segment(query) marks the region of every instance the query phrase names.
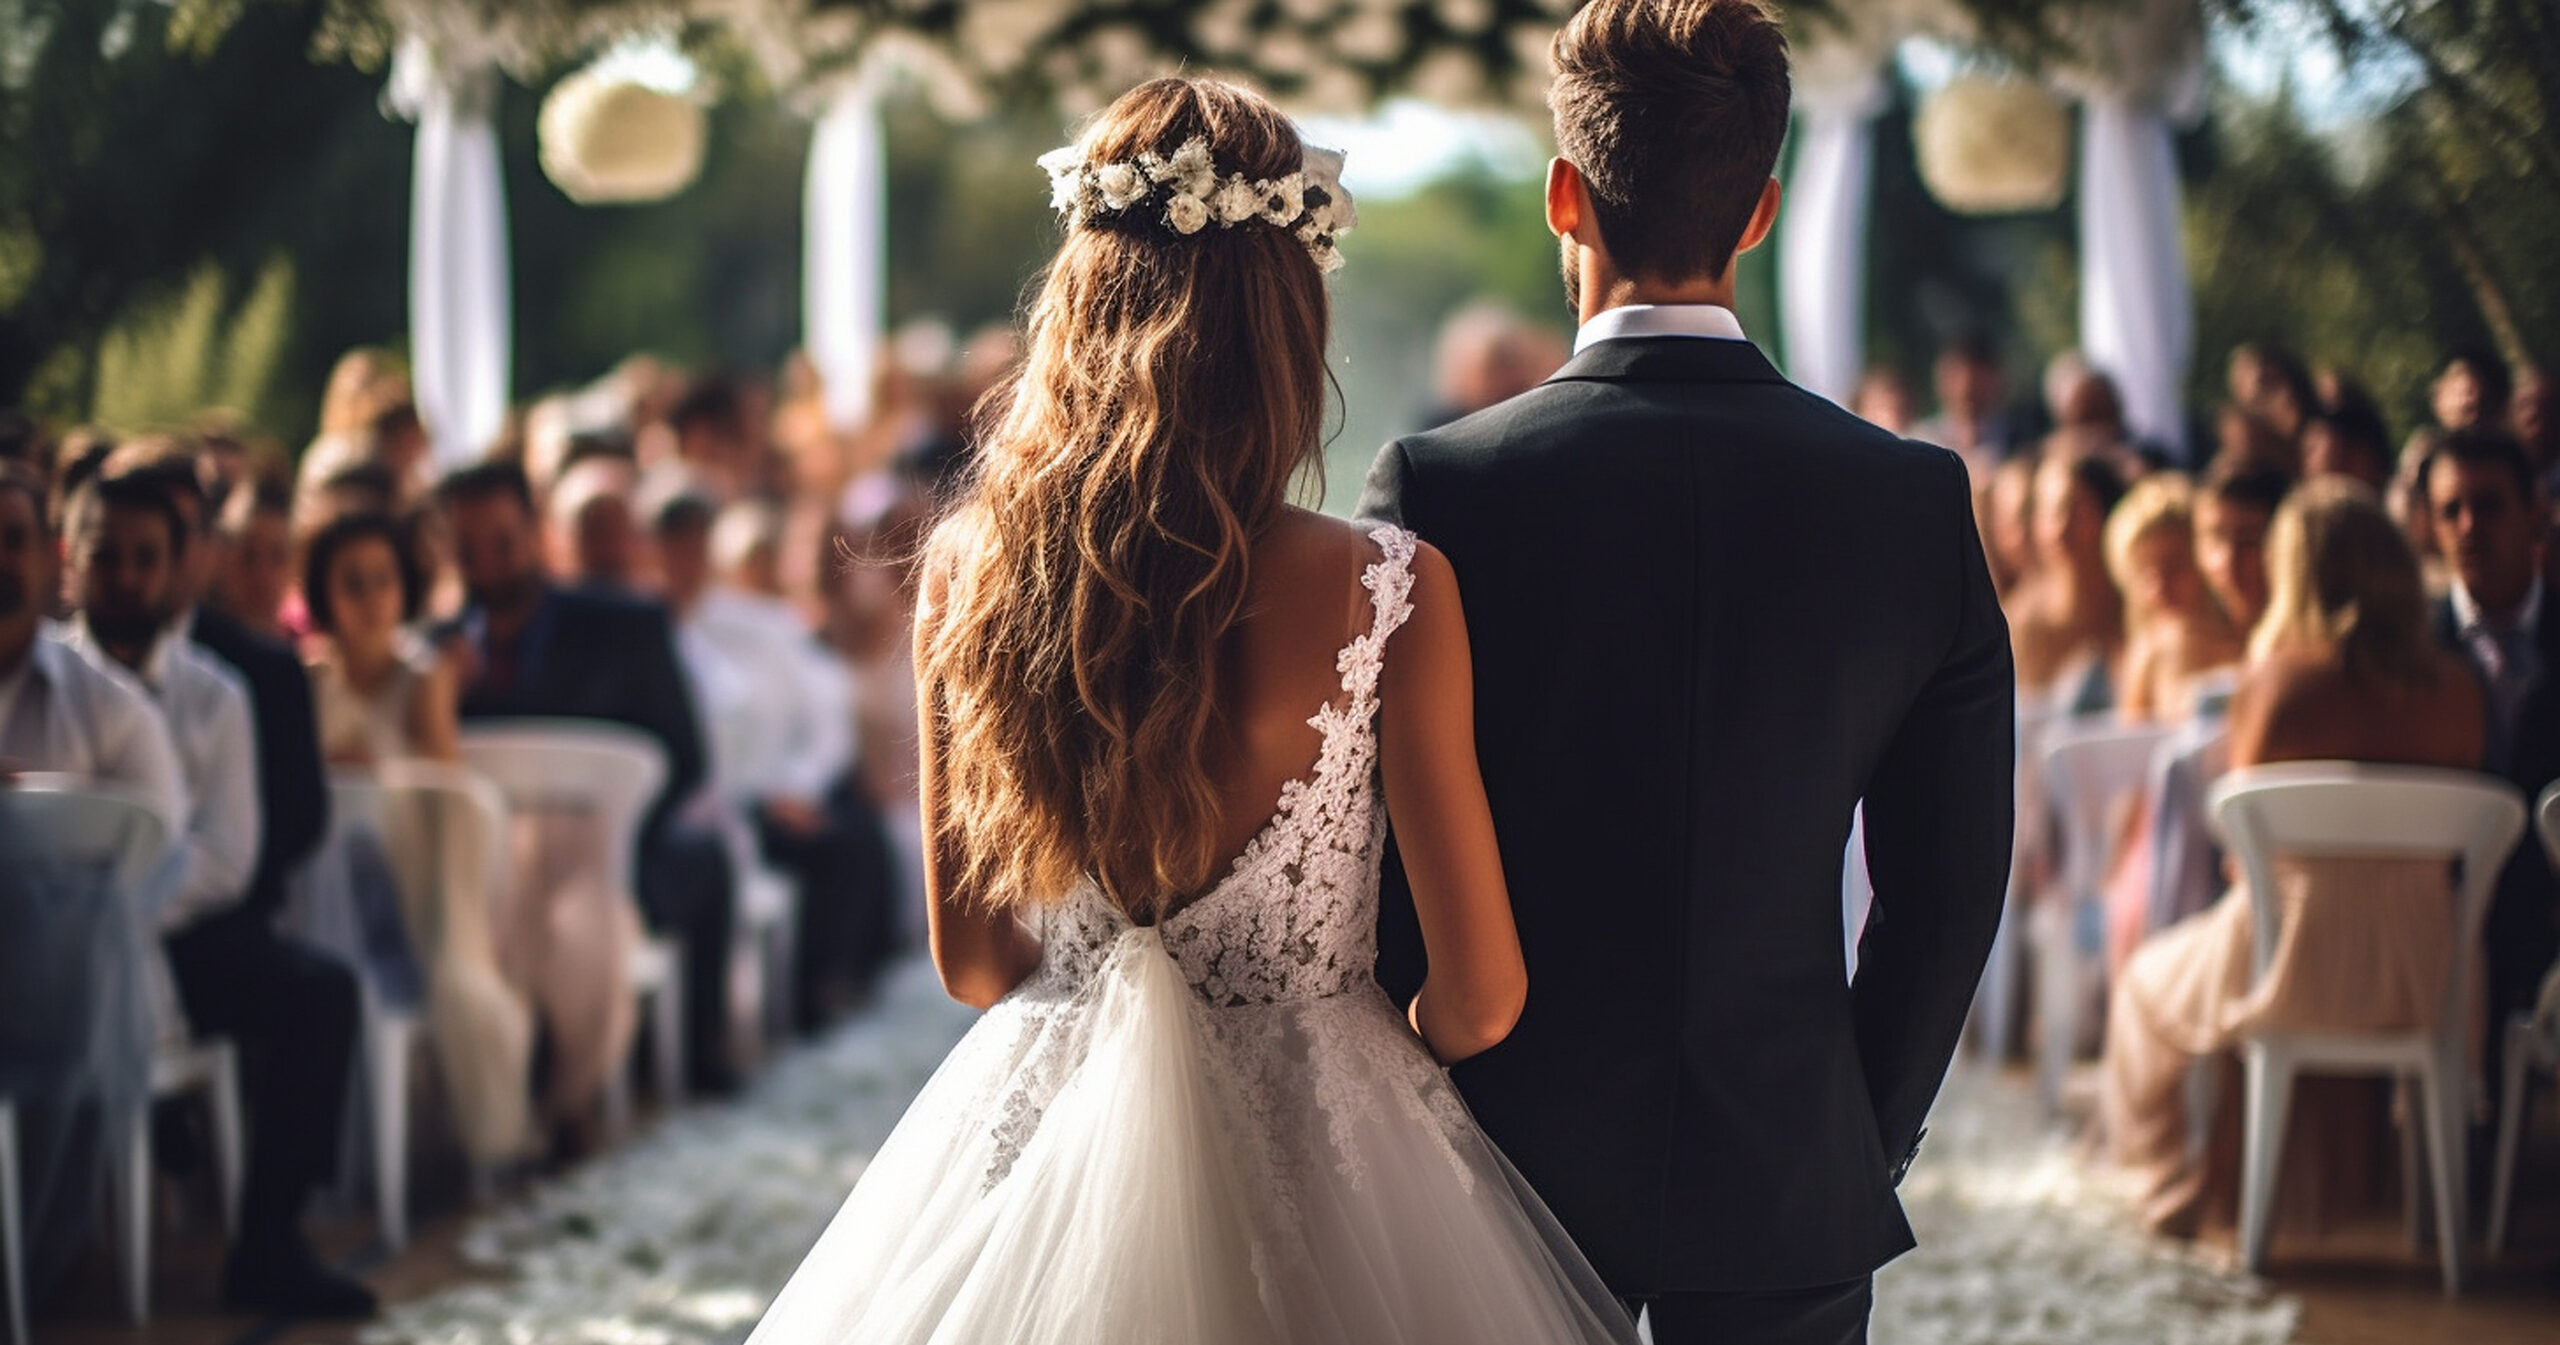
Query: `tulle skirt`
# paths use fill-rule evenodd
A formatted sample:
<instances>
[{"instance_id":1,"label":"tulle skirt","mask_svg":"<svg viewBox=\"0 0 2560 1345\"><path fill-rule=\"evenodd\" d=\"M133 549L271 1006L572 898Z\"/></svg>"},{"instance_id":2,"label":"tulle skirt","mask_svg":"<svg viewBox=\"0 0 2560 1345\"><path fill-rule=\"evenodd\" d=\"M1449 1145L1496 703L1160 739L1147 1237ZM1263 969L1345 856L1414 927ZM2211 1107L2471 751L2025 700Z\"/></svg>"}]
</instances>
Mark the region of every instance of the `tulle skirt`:
<instances>
[{"instance_id":1,"label":"tulle skirt","mask_svg":"<svg viewBox=\"0 0 2560 1345\"><path fill-rule=\"evenodd\" d=\"M1375 986L1322 1000L1213 1009L1196 996L1151 929L1130 929L1080 985L1036 979L985 1015L933 1076L750 1339L750 1345L1195 1343L1213 1345L1633 1342L1636 1329L1532 1191L1477 1128L1446 1079Z\"/></svg>"}]
</instances>

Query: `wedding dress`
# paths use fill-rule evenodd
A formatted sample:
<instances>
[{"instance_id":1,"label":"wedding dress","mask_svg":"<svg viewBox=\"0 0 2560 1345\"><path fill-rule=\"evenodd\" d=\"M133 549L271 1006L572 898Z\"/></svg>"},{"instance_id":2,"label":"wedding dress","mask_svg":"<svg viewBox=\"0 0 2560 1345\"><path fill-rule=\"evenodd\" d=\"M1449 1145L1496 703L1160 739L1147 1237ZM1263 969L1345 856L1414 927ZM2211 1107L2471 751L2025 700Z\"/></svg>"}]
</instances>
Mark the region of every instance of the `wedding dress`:
<instances>
[{"instance_id":1,"label":"wedding dress","mask_svg":"<svg viewBox=\"0 0 2560 1345\"><path fill-rule=\"evenodd\" d=\"M1388 638L1410 613L1412 535L1379 528L1382 559L1365 570L1374 623L1340 652L1341 695L1312 718L1323 745L1311 772L1283 787L1275 813L1215 888L1152 926L1135 925L1088 880L1037 916L1042 966L981 1019L931 1078L750 1339L750 1345L923 1342L939 1345L1255 1345L1635 1341L1635 1328L1540 1201L1480 1131L1443 1072L1372 977L1378 870L1387 825L1377 767L1377 688Z\"/></svg>"}]
</instances>

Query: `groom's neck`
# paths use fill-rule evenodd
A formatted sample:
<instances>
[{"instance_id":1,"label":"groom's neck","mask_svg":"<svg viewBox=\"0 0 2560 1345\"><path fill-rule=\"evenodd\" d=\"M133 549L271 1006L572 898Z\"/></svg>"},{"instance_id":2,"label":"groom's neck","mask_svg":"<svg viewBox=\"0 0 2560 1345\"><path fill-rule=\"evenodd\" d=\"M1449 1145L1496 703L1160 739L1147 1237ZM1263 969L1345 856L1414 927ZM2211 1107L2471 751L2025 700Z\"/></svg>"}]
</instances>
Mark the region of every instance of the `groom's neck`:
<instances>
[{"instance_id":1,"label":"groom's neck","mask_svg":"<svg viewBox=\"0 0 2560 1345\"><path fill-rule=\"evenodd\" d=\"M1639 305L1712 305L1732 309L1735 303L1734 268L1728 267L1726 274L1675 279L1640 278L1621 275L1603 259L1586 250L1578 299L1578 321L1586 323L1609 309Z\"/></svg>"}]
</instances>

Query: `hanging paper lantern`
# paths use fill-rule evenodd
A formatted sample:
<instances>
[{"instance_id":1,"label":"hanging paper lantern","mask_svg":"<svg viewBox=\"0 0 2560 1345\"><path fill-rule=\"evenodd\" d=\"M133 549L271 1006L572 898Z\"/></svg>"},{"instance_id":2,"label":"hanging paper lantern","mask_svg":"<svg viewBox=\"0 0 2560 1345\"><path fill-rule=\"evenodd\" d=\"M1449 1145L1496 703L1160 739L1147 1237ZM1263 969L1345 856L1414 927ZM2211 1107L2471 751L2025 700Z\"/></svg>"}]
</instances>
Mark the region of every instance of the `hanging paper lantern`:
<instances>
[{"instance_id":1,"label":"hanging paper lantern","mask_svg":"<svg viewBox=\"0 0 2560 1345\"><path fill-rule=\"evenodd\" d=\"M690 186L701 170L707 135L705 112L694 100L589 68L562 79L546 98L538 120L540 159L546 175L571 199L583 204L626 204L662 200Z\"/></svg>"},{"instance_id":2,"label":"hanging paper lantern","mask_svg":"<svg viewBox=\"0 0 2560 1345\"><path fill-rule=\"evenodd\" d=\"M1960 76L1927 97L1916 114L1913 129L1919 172L1931 192L1952 211L1980 215L2051 209L2062 202L2069 176L2072 140L2067 108L2058 96L2040 85L2019 79Z\"/></svg>"}]
</instances>

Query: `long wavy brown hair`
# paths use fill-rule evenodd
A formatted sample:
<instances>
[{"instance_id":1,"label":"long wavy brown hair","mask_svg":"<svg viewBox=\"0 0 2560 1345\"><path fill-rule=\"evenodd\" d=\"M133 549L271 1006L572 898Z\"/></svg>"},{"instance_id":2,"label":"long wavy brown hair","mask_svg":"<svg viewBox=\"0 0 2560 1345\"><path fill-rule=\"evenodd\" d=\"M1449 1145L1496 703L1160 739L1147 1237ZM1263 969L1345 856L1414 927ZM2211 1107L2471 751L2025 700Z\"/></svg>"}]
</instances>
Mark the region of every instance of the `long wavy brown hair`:
<instances>
[{"instance_id":1,"label":"long wavy brown hair","mask_svg":"<svg viewBox=\"0 0 2560 1345\"><path fill-rule=\"evenodd\" d=\"M1290 231L1255 222L1179 235L1146 212L1094 215L1070 227L1030 309L1028 354L964 497L927 546L928 591L940 594L917 628L919 685L939 752L934 797L939 862L956 889L999 909L1057 899L1088 873L1127 911L1154 916L1210 881L1222 805L1209 768L1227 744L1219 728L1220 642L1241 616L1254 545L1319 453L1326 386L1327 303L1317 265ZM1301 170L1304 148L1296 127L1262 97L1212 80L1166 78L1136 87L1098 115L1080 140L1088 162L1122 162L1205 139L1220 174L1276 179Z\"/></svg>"}]
</instances>

